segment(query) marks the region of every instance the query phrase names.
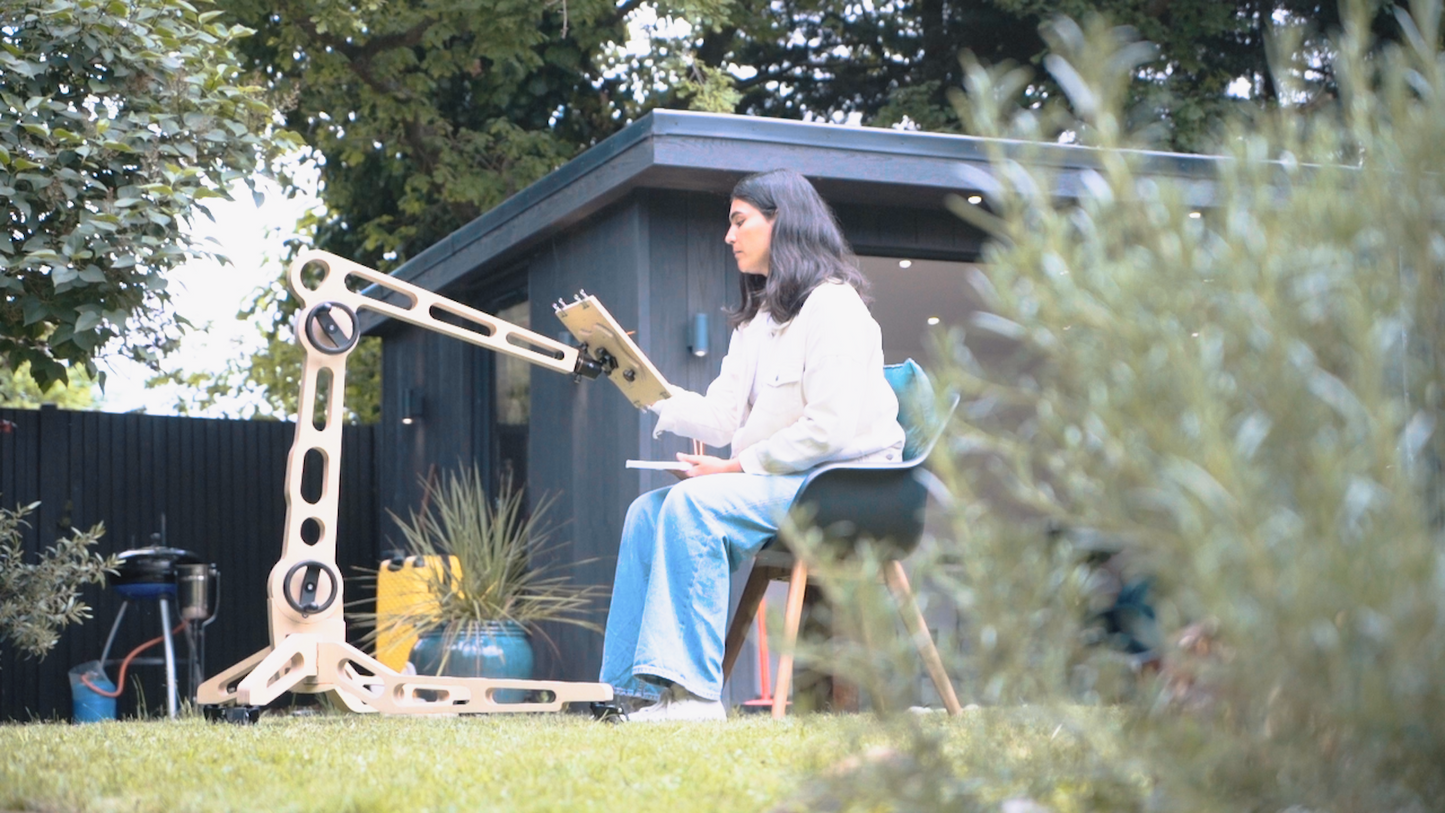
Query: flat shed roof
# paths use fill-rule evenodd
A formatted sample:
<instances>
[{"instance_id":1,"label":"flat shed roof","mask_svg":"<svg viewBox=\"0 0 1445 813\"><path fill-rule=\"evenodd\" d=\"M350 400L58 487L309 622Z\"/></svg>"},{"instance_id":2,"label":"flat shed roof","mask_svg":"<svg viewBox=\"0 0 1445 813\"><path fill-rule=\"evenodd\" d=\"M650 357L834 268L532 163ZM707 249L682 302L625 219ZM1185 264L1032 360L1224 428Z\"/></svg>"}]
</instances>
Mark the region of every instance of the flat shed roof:
<instances>
[{"instance_id":1,"label":"flat shed roof","mask_svg":"<svg viewBox=\"0 0 1445 813\"><path fill-rule=\"evenodd\" d=\"M781 167L793 168L812 179L826 198L834 202L914 208L940 206L948 193L987 192L996 185L988 149L1022 150L1025 144L981 138L687 111L654 110L423 251L396 270L394 276L433 291L441 291L482 268L514 260L538 243L641 187L727 193L741 175ZM1031 145L1030 161L1058 169L1056 194L1072 198L1083 187L1083 174L1097 167L1097 150L1074 145ZM1204 205L1211 196L1210 169L1218 158L1159 152L1143 154L1148 173L1199 178L1196 199ZM387 319L369 310L361 315L362 329L370 333Z\"/></svg>"}]
</instances>

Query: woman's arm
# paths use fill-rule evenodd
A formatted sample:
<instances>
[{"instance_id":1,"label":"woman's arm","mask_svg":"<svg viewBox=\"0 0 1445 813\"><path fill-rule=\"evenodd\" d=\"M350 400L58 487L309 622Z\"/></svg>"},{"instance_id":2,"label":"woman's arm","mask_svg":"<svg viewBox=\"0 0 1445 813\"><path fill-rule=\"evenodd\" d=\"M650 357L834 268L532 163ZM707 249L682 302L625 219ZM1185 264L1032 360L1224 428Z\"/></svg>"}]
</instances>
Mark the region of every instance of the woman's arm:
<instances>
[{"instance_id":1,"label":"woman's arm","mask_svg":"<svg viewBox=\"0 0 1445 813\"><path fill-rule=\"evenodd\" d=\"M710 384L705 395L681 389L671 397L655 403L651 408L660 417L652 435L657 438L665 431L701 441L710 446L728 445L741 422L742 388L746 384L742 380L746 366L744 342L741 330L734 330L730 339L728 351L723 360L719 376Z\"/></svg>"}]
</instances>

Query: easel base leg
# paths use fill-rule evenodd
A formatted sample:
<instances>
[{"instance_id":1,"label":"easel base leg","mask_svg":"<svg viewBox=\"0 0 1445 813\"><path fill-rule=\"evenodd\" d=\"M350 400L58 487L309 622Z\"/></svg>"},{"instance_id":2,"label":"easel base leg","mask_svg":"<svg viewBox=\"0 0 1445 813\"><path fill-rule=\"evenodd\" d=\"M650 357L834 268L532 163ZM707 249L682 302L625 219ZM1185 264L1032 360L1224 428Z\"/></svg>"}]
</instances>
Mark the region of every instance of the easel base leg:
<instances>
[{"instance_id":1,"label":"easel base leg","mask_svg":"<svg viewBox=\"0 0 1445 813\"><path fill-rule=\"evenodd\" d=\"M287 636L277 648L263 650L207 681L200 693L202 704L226 707L240 707L273 700L286 690L331 694L352 712L413 715L554 712L563 710L569 703L603 703L613 700L612 686L600 683L401 675L350 644L320 639L306 633ZM527 702L499 703L493 697L500 690L525 691L532 695Z\"/></svg>"}]
</instances>

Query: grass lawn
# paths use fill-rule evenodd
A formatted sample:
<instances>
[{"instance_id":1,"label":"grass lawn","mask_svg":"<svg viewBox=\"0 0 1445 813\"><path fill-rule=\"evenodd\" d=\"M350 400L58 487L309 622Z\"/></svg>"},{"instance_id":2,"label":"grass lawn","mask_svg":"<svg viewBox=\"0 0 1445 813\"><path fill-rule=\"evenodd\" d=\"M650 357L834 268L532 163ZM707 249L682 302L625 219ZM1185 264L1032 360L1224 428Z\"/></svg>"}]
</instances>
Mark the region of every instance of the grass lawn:
<instances>
[{"instance_id":1,"label":"grass lawn","mask_svg":"<svg viewBox=\"0 0 1445 813\"><path fill-rule=\"evenodd\" d=\"M206 723L202 720L114 722L77 726L55 723L0 726L0 810L151 811L253 810L398 811L546 810L693 811L759 811L795 797L810 779L866 746L883 744L891 735L870 716L805 715L782 722L748 715L719 724L610 725L573 715L409 719L351 715L269 717L250 727ZM963 756L975 749L989 748L1005 776L1028 775L1032 761L1078 763L1066 737L1049 736L1051 726L1003 721L1004 712L986 710L921 722L944 736L950 752ZM1018 789L999 785L996 798L1007 798Z\"/></svg>"}]
</instances>

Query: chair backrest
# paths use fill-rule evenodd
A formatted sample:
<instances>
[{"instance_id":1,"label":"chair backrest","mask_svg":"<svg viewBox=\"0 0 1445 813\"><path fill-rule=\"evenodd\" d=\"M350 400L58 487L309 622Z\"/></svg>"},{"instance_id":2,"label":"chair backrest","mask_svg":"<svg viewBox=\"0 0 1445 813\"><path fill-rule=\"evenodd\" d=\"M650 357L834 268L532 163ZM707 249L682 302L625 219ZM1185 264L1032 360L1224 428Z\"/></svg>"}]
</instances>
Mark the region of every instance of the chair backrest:
<instances>
[{"instance_id":1,"label":"chair backrest","mask_svg":"<svg viewBox=\"0 0 1445 813\"><path fill-rule=\"evenodd\" d=\"M899 364L885 366L885 374L899 401L899 421L905 430L904 460L889 464L841 462L826 464L809 473L794 500L794 507L811 506L813 523L837 537L855 540L862 537L888 541L897 556L906 555L920 540L929 488L916 470L941 436L959 401L957 393L940 409L927 374L911 359Z\"/></svg>"},{"instance_id":2,"label":"chair backrest","mask_svg":"<svg viewBox=\"0 0 1445 813\"><path fill-rule=\"evenodd\" d=\"M934 390L928 374L911 358L897 364L884 366L885 377L896 394L899 405L898 420L905 432L904 460L912 460L929 447L937 434L940 422Z\"/></svg>"}]
</instances>

